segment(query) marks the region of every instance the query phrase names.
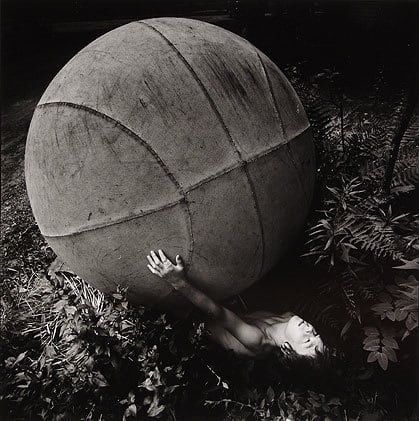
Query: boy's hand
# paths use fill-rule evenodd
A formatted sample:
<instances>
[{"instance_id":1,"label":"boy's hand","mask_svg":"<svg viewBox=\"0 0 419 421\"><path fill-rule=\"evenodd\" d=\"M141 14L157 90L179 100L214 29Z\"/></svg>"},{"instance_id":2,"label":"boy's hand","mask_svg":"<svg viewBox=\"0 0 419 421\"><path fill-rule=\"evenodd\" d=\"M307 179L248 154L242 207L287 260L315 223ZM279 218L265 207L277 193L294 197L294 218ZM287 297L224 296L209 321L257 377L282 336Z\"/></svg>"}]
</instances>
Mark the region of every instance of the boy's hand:
<instances>
[{"instance_id":1,"label":"boy's hand","mask_svg":"<svg viewBox=\"0 0 419 421\"><path fill-rule=\"evenodd\" d=\"M154 274L169 281L172 279L179 279L184 277L184 266L182 260L178 254L176 257L176 265L173 264L165 255L162 250L158 250L158 255L153 251L151 251L147 258L149 262L147 266L150 271Z\"/></svg>"}]
</instances>

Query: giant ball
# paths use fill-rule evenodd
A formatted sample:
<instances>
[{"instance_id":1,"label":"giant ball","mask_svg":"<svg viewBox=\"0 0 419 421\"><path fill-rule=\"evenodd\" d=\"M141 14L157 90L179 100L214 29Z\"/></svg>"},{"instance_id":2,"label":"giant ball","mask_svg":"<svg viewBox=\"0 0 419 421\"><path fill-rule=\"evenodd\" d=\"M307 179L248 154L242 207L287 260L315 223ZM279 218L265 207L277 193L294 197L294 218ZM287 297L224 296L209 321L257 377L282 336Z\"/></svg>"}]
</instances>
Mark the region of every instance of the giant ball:
<instances>
[{"instance_id":1,"label":"giant ball","mask_svg":"<svg viewBox=\"0 0 419 421\"><path fill-rule=\"evenodd\" d=\"M166 282L148 272L146 255L150 250L163 249L172 258L178 253L184 258L190 282L216 299L222 299L241 292L268 272L300 232L307 215L312 195L315 175L314 152L309 123L299 98L287 79L270 59L244 39L228 31L201 21L179 18L158 18L134 22L111 31L92 42L67 63L50 84L37 105L28 134L25 163L27 189L33 212L41 232L56 254L77 274L102 291L111 292L118 284L128 288L128 296L133 302L166 309L180 308L187 302Z\"/></svg>"}]
</instances>

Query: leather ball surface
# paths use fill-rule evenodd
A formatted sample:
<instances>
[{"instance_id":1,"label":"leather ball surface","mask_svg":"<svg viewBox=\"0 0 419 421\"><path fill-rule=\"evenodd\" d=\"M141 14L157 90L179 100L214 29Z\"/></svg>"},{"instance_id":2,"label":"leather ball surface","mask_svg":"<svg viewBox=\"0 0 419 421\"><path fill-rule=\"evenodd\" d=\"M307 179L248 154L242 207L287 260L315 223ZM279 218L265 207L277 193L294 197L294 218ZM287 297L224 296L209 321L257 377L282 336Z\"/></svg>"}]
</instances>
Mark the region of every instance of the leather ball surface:
<instances>
[{"instance_id":1,"label":"leather ball surface","mask_svg":"<svg viewBox=\"0 0 419 421\"><path fill-rule=\"evenodd\" d=\"M273 62L244 39L228 31L201 21L179 18L155 18L131 23L109 32L91 43L70 60L51 82L36 108L28 134L25 162L26 184L33 212L42 234L59 257L80 276L102 291L114 291L117 284L128 287L128 296L133 302L168 309L182 307L185 302L168 284L147 271L146 253L161 248L173 259L179 253L184 259L190 281L217 300L239 293L263 276L275 263L301 231L310 206L315 176L314 150L308 120L294 89Z\"/></svg>"}]
</instances>

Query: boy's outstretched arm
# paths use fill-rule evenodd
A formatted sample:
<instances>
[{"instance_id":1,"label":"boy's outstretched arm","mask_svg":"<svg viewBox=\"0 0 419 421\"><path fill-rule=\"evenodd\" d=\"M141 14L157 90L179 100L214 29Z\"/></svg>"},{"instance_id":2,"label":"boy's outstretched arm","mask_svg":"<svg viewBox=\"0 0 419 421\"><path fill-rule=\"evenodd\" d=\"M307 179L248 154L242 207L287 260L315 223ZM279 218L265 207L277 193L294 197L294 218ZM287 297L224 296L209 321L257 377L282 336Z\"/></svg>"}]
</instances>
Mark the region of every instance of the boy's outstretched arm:
<instances>
[{"instance_id":1,"label":"boy's outstretched arm","mask_svg":"<svg viewBox=\"0 0 419 421\"><path fill-rule=\"evenodd\" d=\"M157 255L153 250L147 257L149 263L147 266L152 273L167 281L178 291L183 295L197 307L204 312L207 317L217 322L221 326L228 331L248 349L254 351L261 349L265 344L265 336L259 328L245 322L233 312L223 306L218 304L204 293L189 283L187 280L182 260L180 256L176 256L176 266L165 256L162 250L159 250Z\"/></svg>"}]
</instances>

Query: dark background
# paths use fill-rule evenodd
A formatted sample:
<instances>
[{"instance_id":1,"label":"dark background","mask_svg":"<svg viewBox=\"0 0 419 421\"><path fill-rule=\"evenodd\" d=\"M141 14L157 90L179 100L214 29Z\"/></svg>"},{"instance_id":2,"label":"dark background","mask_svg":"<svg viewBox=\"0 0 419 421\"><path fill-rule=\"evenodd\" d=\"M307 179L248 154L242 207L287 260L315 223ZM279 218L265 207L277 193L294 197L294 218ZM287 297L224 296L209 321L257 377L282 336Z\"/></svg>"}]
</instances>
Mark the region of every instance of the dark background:
<instances>
[{"instance_id":1,"label":"dark background","mask_svg":"<svg viewBox=\"0 0 419 421\"><path fill-rule=\"evenodd\" d=\"M417 48L419 13L419 1L412 0L376 1L323 0L319 1L299 0L206 0L117 0L1 0L1 75L2 103L5 107L18 99L41 94L57 71L79 50L98 36L114 28L132 20L158 16L188 16L209 21L245 36L280 65L304 58L313 61L313 65L325 60L336 66L350 67L351 73L358 72L361 80L373 65L385 62L395 66L396 72L399 67L417 65Z\"/></svg>"}]
</instances>

